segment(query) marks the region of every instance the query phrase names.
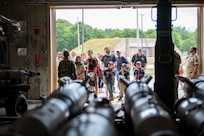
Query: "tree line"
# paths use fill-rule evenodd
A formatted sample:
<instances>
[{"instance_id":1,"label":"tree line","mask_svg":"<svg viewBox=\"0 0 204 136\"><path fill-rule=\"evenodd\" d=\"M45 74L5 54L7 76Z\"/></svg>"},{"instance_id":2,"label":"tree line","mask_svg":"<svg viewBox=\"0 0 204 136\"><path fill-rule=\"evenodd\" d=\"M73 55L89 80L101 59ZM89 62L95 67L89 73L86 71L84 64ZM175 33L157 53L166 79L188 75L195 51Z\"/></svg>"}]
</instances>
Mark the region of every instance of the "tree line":
<instances>
[{"instance_id":1,"label":"tree line","mask_svg":"<svg viewBox=\"0 0 204 136\"><path fill-rule=\"evenodd\" d=\"M80 42L82 39L82 22L72 24L68 21L63 19L58 19L56 22L56 27L57 35L56 33L57 41L57 52L61 51L65 48L69 50L71 50L77 47L78 45L78 27L79 25ZM84 42L91 39L110 38L116 38L114 37L123 38L132 38L136 37L136 29L132 29L126 28L122 30L120 29L114 29L108 28L104 30L96 28L91 27L90 25L84 24ZM197 46L197 30L192 31L188 30L184 27L178 26L180 27L173 27L172 30L172 39L174 44L182 51L188 51L191 46ZM156 29L148 29L147 31L143 31L139 29L139 32L140 38L156 38Z\"/></svg>"}]
</instances>

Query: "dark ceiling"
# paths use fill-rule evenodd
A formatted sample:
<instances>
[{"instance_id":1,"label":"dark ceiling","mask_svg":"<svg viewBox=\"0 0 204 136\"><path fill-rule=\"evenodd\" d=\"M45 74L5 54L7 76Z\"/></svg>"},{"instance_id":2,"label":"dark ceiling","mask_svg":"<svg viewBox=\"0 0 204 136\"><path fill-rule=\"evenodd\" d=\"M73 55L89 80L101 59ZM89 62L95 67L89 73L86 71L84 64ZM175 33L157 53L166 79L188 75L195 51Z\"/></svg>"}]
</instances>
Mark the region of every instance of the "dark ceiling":
<instances>
[{"instance_id":1,"label":"dark ceiling","mask_svg":"<svg viewBox=\"0 0 204 136\"><path fill-rule=\"evenodd\" d=\"M140 5L144 5L142 6L149 5L154 5L158 3L159 1L163 1L161 0L1 0L1 2L0 3L5 5L8 4L38 4L42 3L55 4L61 4L78 5L135 5L133 6ZM204 4L204 0L162 0L164 1L168 1L172 3L173 4L179 4L190 5L194 5L198 6L200 4L202 7Z\"/></svg>"}]
</instances>

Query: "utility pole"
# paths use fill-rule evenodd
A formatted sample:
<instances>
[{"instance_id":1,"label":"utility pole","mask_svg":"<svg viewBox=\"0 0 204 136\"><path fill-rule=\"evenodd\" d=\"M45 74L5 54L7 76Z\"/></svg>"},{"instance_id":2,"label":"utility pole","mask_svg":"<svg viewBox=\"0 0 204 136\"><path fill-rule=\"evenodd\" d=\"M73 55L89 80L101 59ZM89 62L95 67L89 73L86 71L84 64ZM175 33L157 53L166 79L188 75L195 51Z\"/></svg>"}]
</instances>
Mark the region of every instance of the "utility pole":
<instances>
[{"instance_id":1,"label":"utility pole","mask_svg":"<svg viewBox=\"0 0 204 136\"><path fill-rule=\"evenodd\" d=\"M84 51L84 9L82 9L82 54Z\"/></svg>"},{"instance_id":2,"label":"utility pole","mask_svg":"<svg viewBox=\"0 0 204 136\"><path fill-rule=\"evenodd\" d=\"M136 16L137 28L136 32L137 42L137 47L139 47L139 20L138 7L136 10Z\"/></svg>"},{"instance_id":3,"label":"utility pole","mask_svg":"<svg viewBox=\"0 0 204 136\"><path fill-rule=\"evenodd\" d=\"M142 33L141 38L141 48L143 48L143 18L144 14L140 14L141 18L141 29Z\"/></svg>"},{"instance_id":4,"label":"utility pole","mask_svg":"<svg viewBox=\"0 0 204 136\"><path fill-rule=\"evenodd\" d=\"M78 38L78 53L79 51L80 43L80 39L79 26L79 18L77 16L77 26Z\"/></svg>"}]
</instances>

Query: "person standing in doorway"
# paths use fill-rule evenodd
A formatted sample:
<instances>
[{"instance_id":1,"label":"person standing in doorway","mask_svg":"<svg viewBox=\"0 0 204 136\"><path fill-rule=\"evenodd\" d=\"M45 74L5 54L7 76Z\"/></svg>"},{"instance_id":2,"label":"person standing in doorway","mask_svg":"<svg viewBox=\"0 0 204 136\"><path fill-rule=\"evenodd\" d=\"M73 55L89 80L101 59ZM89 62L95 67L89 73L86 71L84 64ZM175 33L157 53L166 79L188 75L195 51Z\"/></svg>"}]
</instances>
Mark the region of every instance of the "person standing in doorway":
<instances>
[{"instance_id":1,"label":"person standing in doorway","mask_svg":"<svg viewBox=\"0 0 204 136\"><path fill-rule=\"evenodd\" d=\"M77 51L75 50L74 49L71 53L70 60L74 62L75 62L77 54Z\"/></svg>"},{"instance_id":2,"label":"person standing in doorway","mask_svg":"<svg viewBox=\"0 0 204 136\"><path fill-rule=\"evenodd\" d=\"M199 73L200 59L198 55L197 54L197 48L195 47L191 47L190 50L190 55L187 57L186 62L186 71L187 77L188 79L192 79L197 78Z\"/></svg>"},{"instance_id":3,"label":"person standing in doorway","mask_svg":"<svg viewBox=\"0 0 204 136\"><path fill-rule=\"evenodd\" d=\"M109 100L112 101L114 100L113 91L113 87L115 80L115 73L113 69L113 62L111 61L108 62L108 66L109 67L105 68L104 75L104 82L106 86L106 96L108 99L108 91L109 93Z\"/></svg>"},{"instance_id":4,"label":"person standing in doorway","mask_svg":"<svg viewBox=\"0 0 204 136\"><path fill-rule=\"evenodd\" d=\"M136 62L136 67L135 67L133 75L134 75L134 79L137 80L141 80L144 76L145 74L143 66L142 68L142 63L139 61Z\"/></svg>"},{"instance_id":5,"label":"person standing in doorway","mask_svg":"<svg viewBox=\"0 0 204 136\"><path fill-rule=\"evenodd\" d=\"M58 77L60 78L66 76L67 76L74 80L78 78L77 77L74 63L72 62L74 61L69 60L69 52L66 50L63 52L64 58L59 64L58 69Z\"/></svg>"},{"instance_id":6,"label":"person standing in doorway","mask_svg":"<svg viewBox=\"0 0 204 136\"><path fill-rule=\"evenodd\" d=\"M127 63L126 65L126 63L122 63L121 65L121 69L118 74L118 75L120 78L124 78L129 81L130 81L130 74L128 70L126 68ZM118 79L119 87L120 91L119 96L119 100L121 100L123 96L123 93L125 89L125 86L119 82L119 77Z\"/></svg>"},{"instance_id":7,"label":"person standing in doorway","mask_svg":"<svg viewBox=\"0 0 204 136\"><path fill-rule=\"evenodd\" d=\"M117 70L118 73L121 69L122 64L125 63L127 65L129 63L127 59L123 56L121 54L121 50L119 49L118 48L116 52L117 54L117 68L116 66Z\"/></svg>"},{"instance_id":8,"label":"person standing in doorway","mask_svg":"<svg viewBox=\"0 0 204 136\"><path fill-rule=\"evenodd\" d=\"M99 93L102 93L103 92L102 89L104 85L103 78L103 74L97 76L97 80L98 84L97 82ZM97 57L98 63L99 67L100 65L101 71L105 71L104 70L104 68L101 61L102 57L102 54L98 53L97 55L99 56ZM103 73L104 72L102 72L102 73Z\"/></svg>"},{"instance_id":9,"label":"person standing in doorway","mask_svg":"<svg viewBox=\"0 0 204 136\"><path fill-rule=\"evenodd\" d=\"M106 54L104 55L103 56L101 60L104 66L104 68L107 68L108 66L109 61L112 61L113 62L113 66L116 67L116 56L112 54L110 54L110 47L108 46L107 45L104 49L104 50Z\"/></svg>"},{"instance_id":10,"label":"person standing in doorway","mask_svg":"<svg viewBox=\"0 0 204 136\"><path fill-rule=\"evenodd\" d=\"M178 75L179 73L179 67L181 63L181 58L179 54L175 51L174 52L174 100L177 100L178 98L178 85L179 81L176 79L175 75Z\"/></svg>"},{"instance_id":11,"label":"person standing in doorway","mask_svg":"<svg viewBox=\"0 0 204 136\"><path fill-rule=\"evenodd\" d=\"M77 56L75 62L76 72L78 81L79 80L84 80L85 78L84 74L85 70L84 64L82 63L81 56Z\"/></svg>"},{"instance_id":12,"label":"person standing in doorway","mask_svg":"<svg viewBox=\"0 0 204 136\"><path fill-rule=\"evenodd\" d=\"M116 72L117 71L116 68L117 64L116 55L115 54L111 54L111 50L109 46L106 46L104 49L104 50L106 54L104 55L103 56L101 60L102 64L103 64L104 68L108 68L108 64L110 60L111 61L113 62L113 66L112 66L114 71ZM113 91L115 94L115 86L113 86Z\"/></svg>"},{"instance_id":13,"label":"person standing in doorway","mask_svg":"<svg viewBox=\"0 0 204 136\"><path fill-rule=\"evenodd\" d=\"M125 65L126 63L125 68L127 71L127 64L129 63L127 59L123 56L121 54L121 50L119 49L118 48L116 52L117 56L117 64L116 69L117 67L116 76L117 82L119 79L119 73L121 70L123 62ZM118 87L120 90L120 86L118 82Z\"/></svg>"},{"instance_id":14,"label":"person standing in doorway","mask_svg":"<svg viewBox=\"0 0 204 136\"><path fill-rule=\"evenodd\" d=\"M81 52L81 60L83 64L85 69L84 76L86 78L87 64L87 53L83 52L82 54Z\"/></svg>"},{"instance_id":15,"label":"person standing in doorway","mask_svg":"<svg viewBox=\"0 0 204 136\"><path fill-rule=\"evenodd\" d=\"M90 83L90 90L95 92L95 97L98 97L98 92L97 81L97 77L96 73L97 69L97 61L95 57L93 55L93 50L88 50L88 54L87 65L87 74L89 73L93 73L93 75L89 83Z\"/></svg>"},{"instance_id":16,"label":"person standing in doorway","mask_svg":"<svg viewBox=\"0 0 204 136\"><path fill-rule=\"evenodd\" d=\"M138 49L138 52L135 54L133 56L131 62L132 60L133 67L137 66L136 65L136 62L139 61L141 62L141 67L143 67L145 71L147 65L147 61L146 56L142 53L142 49Z\"/></svg>"}]
</instances>

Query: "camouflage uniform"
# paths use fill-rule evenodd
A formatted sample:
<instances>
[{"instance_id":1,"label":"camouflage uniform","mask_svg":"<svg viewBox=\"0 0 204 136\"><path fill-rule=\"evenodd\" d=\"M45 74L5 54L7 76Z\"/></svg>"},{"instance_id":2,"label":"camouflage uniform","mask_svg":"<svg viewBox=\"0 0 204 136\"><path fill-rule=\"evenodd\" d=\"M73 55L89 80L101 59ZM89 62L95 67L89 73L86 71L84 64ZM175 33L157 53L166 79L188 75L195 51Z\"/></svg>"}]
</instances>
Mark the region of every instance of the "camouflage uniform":
<instances>
[{"instance_id":1,"label":"camouflage uniform","mask_svg":"<svg viewBox=\"0 0 204 136\"><path fill-rule=\"evenodd\" d=\"M197 78L198 77L198 73L199 71L197 68L197 70L194 77L191 77L191 73L193 72L195 64L196 66L197 64L199 68L199 56L196 54L192 55L189 55L187 58L186 63L187 61L186 65L186 69L187 77L188 79Z\"/></svg>"},{"instance_id":2,"label":"camouflage uniform","mask_svg":"<svg viewBox=\"0 0 204 136\"><path fill-rule=\"evenodd\" d=\"M174 52L174 75L179 74L179 66L181 63L181 59L179 54L175 51ZM178 84L179 82L176 78L175 76L174 78L174 98L175 100L178 99Z\"/></svg>"},{"instance_id":3,"label":"camouflage uniform","mask_svg":"<svg viewBox=\"0 0 204 136\"><path fill-rule=\"evenodd\" d=\"M75 62L76 70L77 75L77 79L82 80L84 80L85 76L84 78L85 67L84 69L84 64L80 62Z\"/></svg>"},{"instance_id":4,"label":"camouflage uniform","mask_svg":"<svg viewBox=\"0 0 204 136\"><path fill-rule=\"evenodd\" d=\"M66 58L65 58L59 63L58 70L58 77L60 78L66 76L70 77L72 79L76 79L77 78L76 74L75 67L74 63Z\"/></svg>"}]
</instances>

